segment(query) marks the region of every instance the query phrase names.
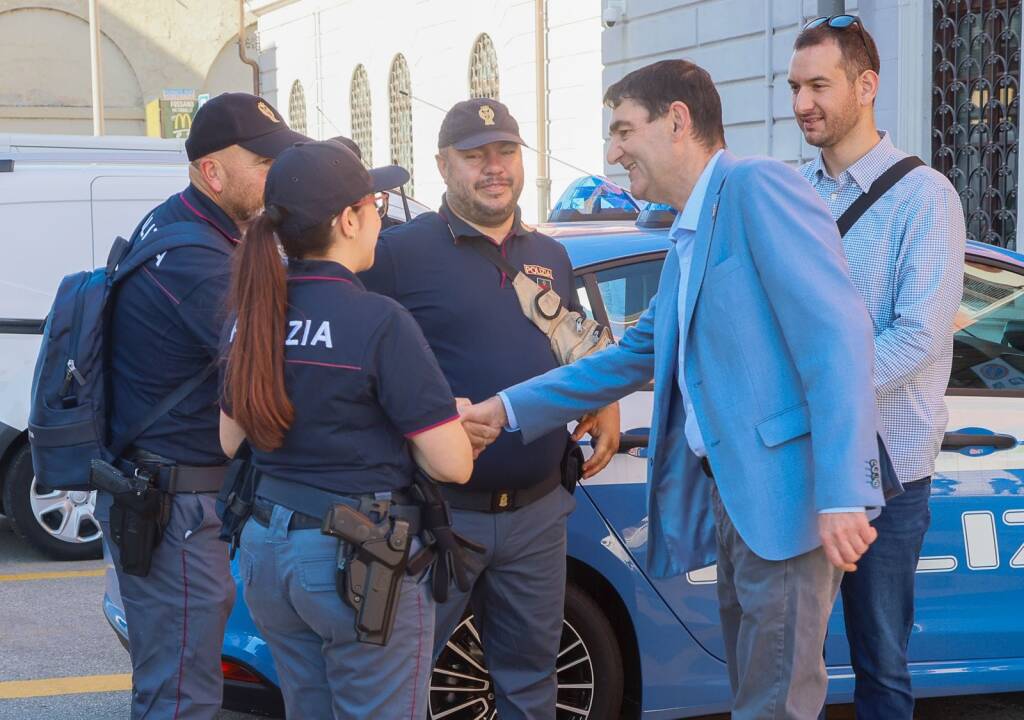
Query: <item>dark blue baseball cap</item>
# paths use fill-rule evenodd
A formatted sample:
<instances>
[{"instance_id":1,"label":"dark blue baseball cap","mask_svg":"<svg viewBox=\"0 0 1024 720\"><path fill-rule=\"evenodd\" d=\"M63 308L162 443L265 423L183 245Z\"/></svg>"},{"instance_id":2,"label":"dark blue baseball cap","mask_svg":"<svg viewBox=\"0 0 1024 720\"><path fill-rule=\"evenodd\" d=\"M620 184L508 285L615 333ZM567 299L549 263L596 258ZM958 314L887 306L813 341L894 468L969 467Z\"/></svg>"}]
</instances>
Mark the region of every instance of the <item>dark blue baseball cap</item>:
<instances>
[{"instance_id":1,"label":"dark blue baseball cap","mask_svg":"<svg viewBox=\"0 0 1024 720\"><path fill-rule=\"evenodd\" d=\"M526 146L525 141L520 137L518 124L504 104L488 98L477 98L457 103L449 110L442 122L438 140L438 148L453 147L459 150L468 150L495 142L511 142Z\"/></svg>"},{"instance_id":2,"label":"dark blue baseball cap","mask_svg":"<svg viewBox=\"0 0 1024 720\"><path fill-rule=\"evenodd\" d=\"M185 144L188 159L192 161L217 151L236 144L260 156L273 159L286 149L299 142L308 142L309 138L290 129L275 108L267 101L250 93L237 92L221 94L209 100L197 111Z\"/></svg>"},{"instance_id":3,"label":"dark blue baseball cap","mask_svg":"<svg viewBox=\"0 0 1024 720\"><path fill-rule=\"evenodd\" d=\"M411 176L404 168L394 165L368 170L353 152L338 142L329 140L296 144L279 155L268 172L264 192L264 206L269 217L286 235L293 236L324 222L368 195L396 188L408 182Z\"/></svg>"}]
</instances>

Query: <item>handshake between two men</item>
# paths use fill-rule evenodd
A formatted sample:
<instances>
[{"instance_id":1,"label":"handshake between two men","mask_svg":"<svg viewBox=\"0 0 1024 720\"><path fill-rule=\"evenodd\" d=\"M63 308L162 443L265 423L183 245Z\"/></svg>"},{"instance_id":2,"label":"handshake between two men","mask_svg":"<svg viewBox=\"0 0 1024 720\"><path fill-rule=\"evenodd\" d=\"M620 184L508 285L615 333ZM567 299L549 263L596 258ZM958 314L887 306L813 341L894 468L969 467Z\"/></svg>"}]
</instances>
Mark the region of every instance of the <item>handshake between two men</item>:
<instances>
[{"instance_id":1,"label":"handshake between two men","mask_svg":"<svg viewBox=\"0 0 1024 720\"><path fill-rule=\"evenodd\" d=\"M587 434L591 435L593 453L583 466L583 478L590 478L605 468L618 451L620 442L620 416L617 402L583 416L573 431L572 439L577 442ZM519 428L509 426L509 418L501 397L493 396L475 405L468 398L457 398L456 402L463 426L472 444L475 460L505 429L514 430Z\"/></svg>"},{"instance_id":2,"label":"handshake between two men","mask_svg":"<svg viewBox=\"0 0 1024 720\"><path fill-rule=\"evenodd\" d=\"M825 512L818 516L819 534L825 554L832 565L845 572L855 572L857 562L877 536L877 532L867 521L865 513L859 508L852 512ZM617 452L620 444L620 416L617 402L583 416L573 431L572 439L577 442L589 433L591 437L593 453L583 466L583 478L590 478L605 468ZM514 431L519 429L513 419L511 423L505 403L500 396L494 396L475 404L466 398L457 398L457 407L465 430L471 441L475 459L506 430Z\"/></svg>"}]
</instances>

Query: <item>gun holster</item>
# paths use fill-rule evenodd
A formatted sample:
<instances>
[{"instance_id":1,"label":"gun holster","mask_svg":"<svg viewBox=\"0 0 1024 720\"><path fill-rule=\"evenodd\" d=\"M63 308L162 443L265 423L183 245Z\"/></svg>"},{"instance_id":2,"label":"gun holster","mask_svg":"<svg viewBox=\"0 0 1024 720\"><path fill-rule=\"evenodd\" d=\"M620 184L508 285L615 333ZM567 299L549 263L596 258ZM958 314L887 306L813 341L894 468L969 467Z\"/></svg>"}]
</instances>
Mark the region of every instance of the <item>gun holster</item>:
<instances>
[{"instance_id":1,"label":"gun holster","mask_svg":"<svg viewBox=\"0 0 1024 720\"><path fill-rule=\"evenodd\" d=\"M230 463L226 472L223 485L218 495L216 503L216 512L222 523L218 538L229 544L229 558L233 559L237 551L244 525L252 514L258 480L258 474L251 464L251 449L247 442L243 442Z\"/></svg>"},{"instance_id":2,"label":"gun holster","mask_svg":"<svg viewBox=\"0 0 1024 720\"><path fill-rule=\"evenodd\" d=\"M356 631L359 642L385 646L390 637L401 592L401 582L405 574L410 542L409 521L389 517L390 500L372 500L361 507L365 513L344 504L335 504L324 518L321 533L339 538L336 581L338 593L342 600L356 611Z\"/></svg>"},{"instance_id":3,"label":"gun holster","mask_svg":"<svg viewBox=\"0 0 1024 720\"><path fill-rule=\"evenodd\" d=\"M583 466L585 462L585 458L582 449L578 443L570 436L567 441L567 446L561 462L561 466L562 486L572 495L583 475Z\"/></svg>"},{"instance_id":4,"label":"gun holster","mask_svg":"<svg viewBox=\"0 0 1024 720\"><path fill-rule=\"evenodd\" d=\"M150 571L153 553L161 541L170 516L171 504L170 495L154 487L154 479L142 468L137 468L132 475L127 475L113 465L100 460L92 460L92 481L94 486L111 493L113 502L110 512L111 541L119 548L119 563L121 571L130 575L145 577Z\"/></svg>"},{"instance_id":5,"label":"gun holster","mask_svg":"<svg viewBox=\"0 0 1024 720\"><path fill-rule=\"evenodd\" d=\"M472 585L469 570L466 565L466 552L481 554L487 552L485 548L456 533L453 528L450 508L434 480L417 467L412 491L420 505L422 532L425 547L409 561L408 573L416 576L428 567L432 567L432 594L435 600L442 603L447 600L450 583L454 580L456 587L463 592L468 592Z\"/></svg>"}]
</instances>

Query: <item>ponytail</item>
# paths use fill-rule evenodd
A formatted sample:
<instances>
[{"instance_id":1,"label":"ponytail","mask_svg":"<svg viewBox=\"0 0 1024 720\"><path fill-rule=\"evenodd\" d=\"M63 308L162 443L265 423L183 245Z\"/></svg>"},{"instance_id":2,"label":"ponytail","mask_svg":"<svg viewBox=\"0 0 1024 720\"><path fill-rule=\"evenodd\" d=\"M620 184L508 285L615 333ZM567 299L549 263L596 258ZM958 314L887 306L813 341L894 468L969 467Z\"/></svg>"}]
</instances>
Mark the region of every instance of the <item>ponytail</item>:
<instances>
[{"instance_id":1,"label":"ponytail","mask_svg":"<svg viewBox=\"0 0 1024 720\"><path fill-rule=\"evenodd\" d=\"M286 272L274 233L275 225L265 212L252 223L235 255L229 299L231 308L236 314L236 325L229 353L225 378L225 393L235 419L255 447L265 451L271 451L281 446L284 436L294 420L294 408L286 393L284 377L284 339L287 305L287 287Z\"/></svg>"}]
</instances>

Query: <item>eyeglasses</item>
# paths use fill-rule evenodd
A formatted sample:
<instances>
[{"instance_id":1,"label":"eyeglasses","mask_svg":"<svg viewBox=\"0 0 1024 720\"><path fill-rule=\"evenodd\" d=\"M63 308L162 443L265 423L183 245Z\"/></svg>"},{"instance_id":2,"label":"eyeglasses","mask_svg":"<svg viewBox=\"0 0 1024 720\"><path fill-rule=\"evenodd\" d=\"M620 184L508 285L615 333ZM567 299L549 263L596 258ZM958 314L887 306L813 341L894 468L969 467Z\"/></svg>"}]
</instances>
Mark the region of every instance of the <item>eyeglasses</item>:
<instances>
[{"instance_id":1,"label":"eyeglasses","mask_svg":"<svg viewBox=\"0 0 1024 720\"><path fill-rule=\"evenodd\" d=\"M836 30L844 30L855 25L866 51L868 47L864 34L863 24L860 18L857 16L846 14L839 15L818 17L809 21L803 26L803 30L808 30L820 27L826 25L830 28Z\"/></svg>"},{"instance_id":2,"label":"eyeglasses","mask_svg":"<svg viewBox=\"0 0 1024 720\"><path fill-rule=\"evenodd\" d=\"M389 206L389 192L381 192L372 194L366 196L355 203L351 206L356 208L369 203L373 201L379 216L383 219L387 214Z\"/></svg>"}]
</instances>

